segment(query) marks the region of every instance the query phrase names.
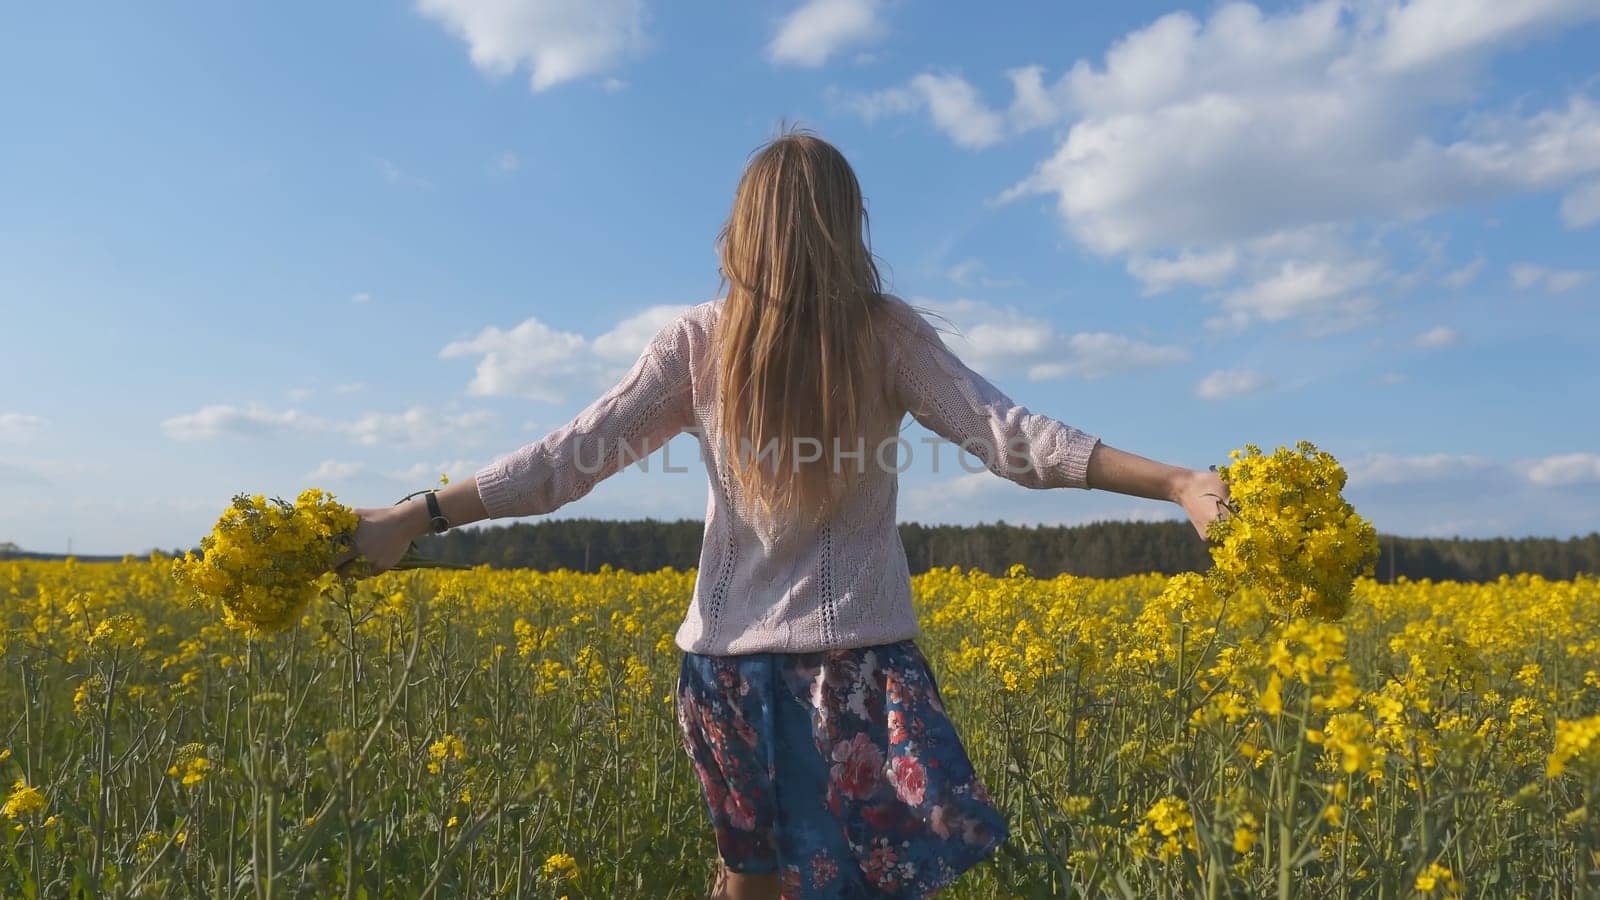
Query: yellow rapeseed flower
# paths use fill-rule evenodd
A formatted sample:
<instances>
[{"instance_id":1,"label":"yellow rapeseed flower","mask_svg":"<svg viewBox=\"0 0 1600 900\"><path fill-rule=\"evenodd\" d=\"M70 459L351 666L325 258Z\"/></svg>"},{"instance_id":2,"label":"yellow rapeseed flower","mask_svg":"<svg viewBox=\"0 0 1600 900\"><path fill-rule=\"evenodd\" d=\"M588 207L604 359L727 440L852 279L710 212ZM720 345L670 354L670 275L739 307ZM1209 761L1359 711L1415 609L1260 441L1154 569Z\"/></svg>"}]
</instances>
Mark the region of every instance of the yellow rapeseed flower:
<instances>
[{"instance_id":1,"label":"yellow rapeseed flower","mask_svg":"<svg viewBox=\"0 0 1600 900\"><path fill-rule=\"evenodd\" d=\"M12 819L19 819L26 815L35 814L44 810L47 805L46 799L41 792L27 784L25 779L18 778L13 785L13 791L0 811L0 816Z\"/></svg>"},{"instance_id":2,"label":"yellow rapeseed flower","mask_svg":"<svg viewBox=\"0 0 1600 900\"><path fill-rule=\"evenodd\" d=\"M465 742L459 737L451 734L447 734L429 746L428 753L430 760L427 767L429 772L435 774L440 774L449 763L464 761L466 754Z\"/></svg>"},{"instance_id":3,"label":"yellow rapeseed flower","mask_svg":"<svg viewBox=\"0 0 1600 900\"><path fill-rule=\"evenodd\" d=\"M1227 593L1244 591L1259 595L1268 613L1281 618L1309 617L1339 619L1347 608L1355 580L1370 573L1378 555L1376 530L1341 497L1347 475L1336 459L1303 440L1292 450L1282 446L1269 456L1254 445L1230 452L1231 464L1217 469L1228 487L1231 513L1211 525L1213 573Z\"/></svg>"},{"instance_id":4,"label":"yellow rapeseed flower","mask_svg":"<svg viewBox=\"0 0 1600 900\"><path fill-rule=\"evenodd\" d=\"M1459 892L1460 887L1451 870L1435 862L1430 864L1423 872L1419 873L1415 880L1414 886L1416 890L1422 893L1431 893L1441 889L1445 894L1453 895Z\"/></svg>"},{"instance_id":5,"label":"yellow rapeseed flower","mask_svg":"<svg viewBox=\"0 0 1600 900\"><path fill-rule=\"evenodd\" d=\"M1593 768L1600 759L1600 743L1596 743L1600 735L1600 715L1578 720L1558 719L1555 730L1554 745L1547 758L1547 775L1552 778L1562 775L1570 765L1581 763Z\"/></svg>"},{"instance_id":6,"label":"yellow rapeseed flower","mask_svg":"<svg viewBox=\"0 0 1600 900\"><path fill-rule=\"evenodd\" d=\"M200 743L188 743L179 748L175 756L175 762L166 770L169 776L179 779L183 786L191 786L202 783L212 769L212 762L206 755L206 746Z\"/></svg>"},{"instance_id":7,"label":"yellow rapeseed flower","mask_svg":"<svg viewBox=\"0 0 1600 900\"><path fill-rule=\"evenodd\" d=\"M1140 830L1152 829L1164 839L1155 849L1156 855L1164 860L1180 855L1185 847L1194 850L1198 848L1197 836L1194 827L1194 821L1186 801L1179 797L1169 796L1157 801L1145 814L1146 822Z\"/></svg>"},{"instance_id":8,"label":"yellow rapeseed flower","mask_svg":"<svg viewBox=\"0 0 1600 900\"><path fill-rule=\"evenodd\" d=\"M574 857L568 854L560 852L550 855L541 866L540 872L548 878L570 881L577 878L579 871L578 864Z\"/></svg>"},{"instance_id":9,"label":"yellow rapeseed flower","mask_svg":"<svg viewBox=\"0 0 1600 900\"><path fill-rule=\"evenodd\" d=\"M204 605L220 603L225 623L246 633L259 634L280 631L297 622L305 606L316 596L341 548L338 540L352 535L358 522L355 512L319 489L305 489L293 504L259 495L237 495L209 535L201 540L201 556L189 552L173 563L173 575L189 590L192 601Z\"/></svg>"}]
</instances>

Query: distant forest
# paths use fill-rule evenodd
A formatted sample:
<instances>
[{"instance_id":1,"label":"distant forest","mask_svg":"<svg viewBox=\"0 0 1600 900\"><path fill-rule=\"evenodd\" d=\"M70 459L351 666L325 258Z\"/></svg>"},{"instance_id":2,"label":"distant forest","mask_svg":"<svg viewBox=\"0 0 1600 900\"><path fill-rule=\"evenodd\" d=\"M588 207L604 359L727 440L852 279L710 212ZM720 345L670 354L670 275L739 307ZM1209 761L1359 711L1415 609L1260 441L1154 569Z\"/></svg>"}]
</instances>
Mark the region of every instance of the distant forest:
<instances>
[{"instance_id":1,"label":"distant forest","mask_svg":"<svg viewBox=\"0 0 1600 900\"><path fill-rule=\"evenodd\" d=\"M1075 526L1023 526L999 523L972 526L901 524L900 531L912 573L953 565L999 575L1019 561L1035 576L1048 577L1061 573L1097 577L1204 570L1210 564L1206 547L1186 521L1104 522ZM604 565L635 572L696 567L704 528L700 520L650 520L549 519L534 522L461 529L417 542L424 554L450 562L506 568L559 569L592 572ZM1374 573L1380 582L1401 578L1472 582L1491 581L1503 574L1533 573L1554 579L1569 579L1580 574L1600 575L1600 532L1568 539L1538 538L1445 539L1380 536L1380 557ZM0 559L61 559L61 555L25 551L0 541ZM79 555L82 561L112 561L122 557Z\"/></svg>"},{"instance_id":2,"label":"distant forest","mask_svg":"<svg viewBox=\"0 0 1600 900\"><path fill-rule=\"evenodd\" d=\"M1205 545L1186 521L1105 522L1076 526L1021 526L1002 523L971 526L901 524L900 531L912 573L954 565L1000 575L1020 561L1036 576L1047 577L1062 573L1098 577L1204 570L1210 564ZM597 570L603 565L641 573L665 568L688 569L697 565L703 529L702 521L559 519L490 527L461 529L419 541L419 548L428 555L450 562L506 568ZM1581 573L1600 574L1600 532L1572 539L1528 538L1452 539L1382 536L1375 576L1385 582L1399 578L1477 582L1493 580L1503 574L1532 573L1565 580Z\"/></svg>"}]
</instances>

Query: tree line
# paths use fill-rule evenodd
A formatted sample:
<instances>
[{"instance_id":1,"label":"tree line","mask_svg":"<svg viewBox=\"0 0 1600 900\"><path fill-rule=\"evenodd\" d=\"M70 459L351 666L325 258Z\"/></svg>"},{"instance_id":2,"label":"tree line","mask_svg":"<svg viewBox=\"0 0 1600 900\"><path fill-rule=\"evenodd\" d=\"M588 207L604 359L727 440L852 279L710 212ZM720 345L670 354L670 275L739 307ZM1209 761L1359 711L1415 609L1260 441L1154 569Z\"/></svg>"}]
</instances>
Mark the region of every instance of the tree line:
<instances>
[{"instance_id":1,"label":"tree line","mask_svg":"<svg viewBox=\"0 0 1600 900\"><path fill-rule=\"evenodd\" d=\"M1164 574L1203 570L1210 565L1206 546L1186 521L1137 522L1113 521L1073 526L1022 526L999 522L974 526L900 524L900 533L912 573L953 565L999 575L1020 562L1035 576L1048 577L1063 573L1097 578L1156 572ZM703 529L701 520L650 520L552 519L507 525L460 529L418 541L421 552L448 562L504 568L563 569L593 573L603 565L634 572L693 568L698 562ZM1488 582L1504 574L1531 573L1554 579L1568 579L1581 574L1600 574L1600 531L1567 539L1529 537L1476 539L1380 536L1380 556L1373 574L1384 583L1398 578Z\"/></svg>"},{"instance_id":2,"label":"tree line","mask_svg":"<svg viewBox=\"0 0 1600 900\"><path fill-rule=\"evenodd\" d=\"M1000 575L1019 562L1039 578L1065 573L1093 577L1117 577L1133 574L1202 571L1210 565L1206 547L1186 521L1138 522L1112 521L1073 526L1026 526L1001 523L968 526L903 523L898 526L912 573L954 565ZM452 563L508 568L594 572L604 565L635 572L693 568L698 562L704 523L698 520L551 519L498 526L463 528L417 542L424 554ZM1491 581L1504 574L1532 573L1553 579L1569 579L1581 574L1600 575L1600 532L1573 538L1435 538L1380 535L1380 555L1373 574L1383 583L1398 579L1475 582ZM9 543L0 543L0 559L61 559L61 554L29 552ZM81 561L113 561L123 557L76 555ZM181 556L183 551L175 548L166 555Z\"/></svg>"}]
</instances>

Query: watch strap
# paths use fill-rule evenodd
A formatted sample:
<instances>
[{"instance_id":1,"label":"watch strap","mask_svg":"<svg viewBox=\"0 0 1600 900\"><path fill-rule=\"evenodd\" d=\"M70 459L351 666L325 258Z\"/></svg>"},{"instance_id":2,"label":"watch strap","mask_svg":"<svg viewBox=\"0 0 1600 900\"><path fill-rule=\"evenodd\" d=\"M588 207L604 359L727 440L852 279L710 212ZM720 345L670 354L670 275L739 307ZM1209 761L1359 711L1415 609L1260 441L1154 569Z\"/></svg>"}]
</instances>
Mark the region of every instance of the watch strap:
<instances>
[{"instance_id":1,"label":"watch strap","mask_svg":"<svg viewBox=\"0 0 1600 900\"><path fill-rule=\"evenodd\" d=\"M429 529L431 533L439 534L448 530L452 526L447 518L443 515L437 499L437 492L430 490L424 494L429 513Z\"/></svg>"}]
</instances>

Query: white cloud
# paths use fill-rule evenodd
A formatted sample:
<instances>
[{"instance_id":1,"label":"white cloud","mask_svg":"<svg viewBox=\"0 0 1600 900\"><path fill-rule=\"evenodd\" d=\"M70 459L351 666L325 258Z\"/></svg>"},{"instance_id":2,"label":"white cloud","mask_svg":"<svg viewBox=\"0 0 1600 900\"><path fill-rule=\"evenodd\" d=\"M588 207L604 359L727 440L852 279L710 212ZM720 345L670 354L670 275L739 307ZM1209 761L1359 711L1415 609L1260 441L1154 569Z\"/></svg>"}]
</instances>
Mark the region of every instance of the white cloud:
<instances>
[{"instance_id":1,"label":"white cloud","mask_svg":"<svg viewBox=\"0 0 1600 900\"><path fill-rule=\"evenodd\" d=\"M1532 461L1525 468L1525 476L1533 484L1544 487L1558 487L1600 483L1600 454L1579 452L1552 456Z\"/></svg>"},{"instance_id":2,"label":"white cloud","mask_svg":"<svg viewBox=\"0 0 1600 900\"><path fill-rule=\"evenodd\" d=\"M197 411L168 418L160 425L169 438L181 441L199 441L230 437L261 438L289 434L328 435L340 436L364 445L425 445L463 438L461 433L480 428L494 417L487 411L448 413L417 406L400 413L367 412L350 421L338 421L308 414L296 409L276 410L256 405L215 404L206 406Z\"/></svg>"},{"instance_id":3,"label":"white cloud","mask_svg":"<svg viewBox=\"0 0 1600 900\"><path fill-rule=\"evenodd\" d=\"M378 158L377 164L384 179L391 184L425 190L431 190L434 186L429 180L413 174L405 170L390 160L383 158Z\"/></svg>"},{"instance_id":4,"label":"white cloud","mask_svg":"<svg viewBox=\"0 0 1600 900\"><path fill-rule=\"evenodd\" d=\"M362 382L353 382L338 384L334 389L336 393L343 394L348 394L358 392L365 389L366 385Z\"/></svg>"},{"instance_id":5,"label":"white cloud","mask_svg":"<svg viewBox=\"0 0 1600 900\"><path fill-rule=\"evenodd\" d=\"M946 303L919 299L914 302L947 317L960 331L942 336L954 353L978 372L1021 372L1030 380L1047 380L1066 377L1096 378L1127 371L1166 366L1187 361L1190 354L1180 347L1151 344L1121 335L1102 332L1058 333L1048 321L1031 317L1016 310L965 299Z\"/></svg>"},{"instance_id":6,"label":"white cloud","mask_svg":"<svg viewBox=\"0 0 1600 900\"><path fill-rule=\"evenodd\" d=\"M1600 16L1593 3L1586 0L1520 0L1511 3L1500 0L1413 0L1403 5L1390 5L1384 10L1381 38L1374 49L1379 67L1386 71L1405 71L1449 61L1502 44L1519 41L1532 35Z\"/></svg>"},{"instance_id":7,"label":"white cloud","mask_svg":"<svg viewBox=\"0 0 1600 900\"><path fill-rule=\"evenodd\" d=\"M560 402L565 396L565 390L556 386L592 369L593 358L586 341L578 334L554 330L533 317L506 331L490 325L472 339L451 342L441 350L440 357L446 359L474 356L480 357L468 393L478 396L522 396L546 402Z\"/></svg>"},{"instance_id":8,"label":"white cloud","mask_svg":"<svg viewBox=\"0 0 1600 900\"><path fill-rule=\"evenodd\" d=\"M50 485L50 480L30 467L0 459L0 486L29 488L46 486Z\"/></svg>"},{"instance_id":9,"label":"white cloud","mask_svg":"<svg viewBox=\"0 0 1600 900\"><path fill-rule=\"evenodd\" d=\"M498 172L507 173L517 171L521 165L520 157L515 152L507 150L501 153L495 160L494 167Z\"/></svg>"},{"instance_id":10,"label":"white cloud","mask_svg":"<svg viewBox=\"0 0 1600 900\"><path fill-rule=\"evenodd\" d=\"M1514 264L1510 269L1511 281L1518 290L1525 290L1536 287L1553 294L1562 293L1575 289L1592 278L1593 272L1574 270L1559 270L1533 264Z\"/></svg>"},{"instance_id":11,"label":"white cloud","mask_svg":"<svg viewBox=\"0 0 1600 900\"><path fill-rule=\"evenodd\" d=\"M1518 264L1512 266L1509 271L1513 285L1520 290L1525 290L1542 282L1548 270L1542 267L1530 264Z\"/></svg>"},{"instance_id":12,"label":"white cloud","mask_svg":"<svg viewBox=\"0 0 1600 900\"><path fill-rule=\"evenodd\" d=\"M840 104L869 121L886 116L926 110L937 128L960 146L972 149L982 149L998 143L1007 137L1010 129L1005 116L988 108L975 88L962 77L951 73L923 73L913 77L907 85L863 94L834 95Z\"/></svg>"},{"instance_id":13,"label":"white cloud","mask_svg":"<svg viewBox=\"0 0 1600 900\"><path fill-rule=\"evenodd\" d=\"M965 286L971 285L975 277L983 268L981 261L974 259L967 259L950 267L946 272L946 277L957 284Z\"/></svg>"},{"instance_id":14,"label":"white cloud","mask_svg":"<svg viewBox=\"0 0 1600 900\"><path fill-rule=\"evenodd\" d=\"M309 387L298 387L285 390L285 395L292 401L298 402L306 400L314 394L314 389Z\"/></svg>"},{"instance_id":15,"label":"white cloud","mask_svg":"<svg viewBox=\"0 0 1600 900\"><path fill-rule=\"evenodd\" d=\"M1580 92L1545 108L1495 113L1476 108L1487 60L1541 34L1600 14L1594 0L1539 0L1503 4L1488 0L1365 0L1359 3L1320 0L1269 12L1245 2L1222 3L1204 20L1184 11L1167 14L1113 42L1100 60L1079 59L1051 82L1039 66L1010 70L1010 105L987 104L974 86L956 75L920 76L905 84L849 101L863 115L928 113L939 128L965 147L985 147L1032 129L1065 123L1055 151L999 197L1002 202L1036 194L1052 198L1068 233L1097 255L1122 258L1151 293L1188 281L1218 288L1239 281L1221 323L1236 327L1256 321L1332 313L1347 325L1371 318L1353 312L1380 299L1369 284L1358 294L1341 280L1352 272L1318 267L1339 257L1376 257L1373 247L1356 250L1357 230L1371 236L1398 222L1515 194L1566 189L1600 174L1600 103ZM1257 242L1276 235L1331 228L1344 232L1340 254L1288 253ZM1567 195L1568 224L1589 220L1589 193L1582 187ZM939 114L927 97L931 76L949 102ZM1463 285L1476 272L1459 270Z\"/></svg>"},{"instance_id":16,"label":"white cloud","mask_svg":"<svg viewBox=\"0 0 1600 900\"><path fill-rule=\"evenodd\" d=\"M0 413L0 440L18 440L30 438L45 426L45 420L41 417L35 415L18 413Z\"/></svg>"},{"instance_id":17,"label":"white cloud","mask_svg":"<svg viewBox=\"0 0 1600 900\"><path fill-rule=\"evenodd\" d=\"M630 365L655 335L687 309L681 305L657 305L648 308L623 320L610 330L594 339L592 349L601 359L615 364Z\"/></svg>"},{"instance_id":18,"label":"white cloud","mask_svg":"<svg viewBox=\"0 0 1600 900\"><path fill-rule=\"evenodd\" d=\"M325 430L329 426L326 421L294 409L275 410L252 404L242 407L229 404L206 405L196 412L170 417L161 423L162 430L172 439L183 441L209 440L225 436L259 437L288 432L312 432Z\"/></svg>"},{"instance_id":19,"label":"white cloud","mask_svg":"<svg viewBox=\"0 0 1600 900\"><path fill-rule=\"evenodd\" d=\"M1570 228L1582 228L1600 222L1600 179L1594 179L1576 187L1564 196L1560 209L1564 224Z\"/></svg>"},{"instance_id":20,"label":"white cloud","mask_svg":"<svg viewBox=\"0 0 1600 900\"><path fill-rule=\"evenodd\" d=\"M987 147L999 142L1005 135L1005 123L1002 117L987 109L975 88L957 75L924 73L913 78L910 88L926 107L936 126L960 146L976 149Z\"/></svg>"},{"instance_id":21,"label":"white cloud","mask_svg":"<svg viewBox=\"0 0 1600 900\"><path fill-rule=\"evenodd\" d=\"M363 292L355 293L351 298L351 302L358 304L366 304L372 302L372 297L369 293Z\"/></svg>"},{"instance_id":22,"label":"white cloud","mask_svg":"<svg viewBox=\"0 0 1600 900\"><path fill-rule=\"evenodd\" d=\"M1329 226L1285 230L1210 251L1185 251L1169 259L1135 254L1128 261L1129 272L1143 283L1146 296L1186 283L1212 288L1202 298L1220 306L1219 313L1208 318L1205 325L1213 331L1235 333L1261 322L1273 323L1299 319L1304 335L1317 337L1344 332L1376 321L1379 304L1374 292L1399 281L1373 247L1353 247L1348 228Z\"/></svg>"},{"instance_id":23,"label":"white cloud","mask_svg":"<svg viewBox=\"0 0 1600 900\"><path fill-rule=\"evenodd\" d=\"M1380 453L1354 459L1344 464L1351 486L1386 485L1445 480L1464 477L1483 472L1493 467L1491 462L1476 456L1442 453L1415 455L1410 456Z\"/></svg>"},{"instance_id":24,"label":"white cloud","mask_svg":"<svg viewBox=\"0 0 1600 900\"><path fill-rule=\"evenodd\" d=\"M986 268L980 259L968 258L949 267L945 272L945 277L954 283L963 287L1004 288L1015 287L1022 283L1020 279L1013 277L998 278L984 274Z\"/></svg>"},{"instance_id":25,"label":"white cloud","mask_svg":"<svg viewBox=\"0 0 1600 900\"><path fill-rule=\"evenodd\" d=\"M1180 347L1153 345L1121 335L1103 332L1092 332L1066 335L1051 354L1061 358L1034 363L1028 367L1029 379L1045 380L1069 375L1086 378L1095 378L1126 371L1167 366L1187 361L1190 355Z\"/></svg>"},{"instance_id":26,"label":"white cloud","mask_svg":"<svg viewBox=\"0 0 1600 900\"><path fill-rule=\"evenodd\" d=\"M1208 374L1196 385L1195 394L1203 399L1214 400L1260 392L1271 386L1272 380L1262 373L1248 370L1217 370Z\"/></svg>"},{"instance_id":27,"label":"white cloud","mask_svg":"<svg viewBox=\"0 0 1600 900\"><path fill-rule=\"evenodd\" d=\"M1447 167L1445 174L1456 182L1441 185L1452 196L1441 198L1446 201L1477 199L1468 182L1476 179L1483 182L1488 196L1562 187L1587 174L1600 171L1600 107L1591 97L1572 95L1565 109L1547 109L1527 117L1512 115L1477 117L1471 124L1468 137L1442 147L1442 157L1432 161ZM1435 209L1449 204L1441 201Z\"/></svg>"},{"instance_id":28,"label":"white cloud","mask_svg":"<svg viewBox=\"0 0 1600 900\"><path fill-rule=\"evenodd\" d=\"M46 486L54 484L80 484L89 478L103 479L112 475L113 467L102 460L70 460L57 456L47 457L8 457L0 460L0 484L13 484L27 486Z\"/></svg>"},{"instance_id":29,"label":"white cloud","mask_svg":"<svg viewBox=\"0 0 1600 900\"><path fill-rule=\"evenodd\" d=\"M445 413L419 406L397 413L368 412L351 422L338 424L335 429L362 445L377 446L404 445L419 446L460 439L461 433L479 428L493 419L493 414L483 410L454 413Z\"/></svg>"},{"instance_id":30,"label":"white cloud","mask_svg":"<svg viewBox=\"0 0 1600 900\"><path fill-rule=\"evenodd\" d=\"M1435 69L1400 75L1378 64L1387 32L1370 33L1340 15L1340 4L1321 2L1272 16L1241 2L1220 7L1204 25L1183 11L1163 17L1112 46L1101 67L1079 60L1049 93L1078 116L1057 152L1006 195L1054 194L1070 231L1090 248L1103 254L1240 239L1280 229L1373 216L1406 218L1498 195L1557 187L1586 172L1600 170L1600 108L1583 95L1530 116L1473 116L1455 140L1428 134L1422 123L1456 112L1470 85L1462 56L1443 52L1428 57ZM1514 38L1513 29L1491 34L1500 43ZM1543 25L1561 17L1551 10Z\"/></svg>"},{"instance_id":31,"label":"white cloud","mask_svg":"<svg viewBox=\"0 0 1600 900\"><path fill-rule=\"evenodd\" d=\"M881 15L883 5L882 0L806 0L780 23L777 33L767 47L768 59L774 63L816 67L843 48L864 43L880 38L886 31Z\"/></svg>"},{"instance_id":32,"label":"white cloud","mask_svg":"<svg viewBox=\"0 0 1600 900\"><path fill-rule=\"evenodd\" d=\"M1063 111L1058 100L1044 83L1044 67L1036 65L1008 70L1006 74L1013 87L1013 102L1007 112L1007 119L1013 133L1018 134L1053 124L1061 118Z\"/></svg>"},{"instance_id":33,"label":"white cloud","mask_svg":"<svg viewBox=\"0 0 1600 900\"><path fill-rule=\"evenodd\" d=\"M1370 312L1370 300L1355 295L1375 282L1383 271L1380 261L1373 259L1355 259L1351 260L1290 258L1277 263L1253 281L1227 294L1222 301L1222 308L1237 325L1256 320L1274 322L1296 317L1310 317L1323 320L1336 320L1342 317Z\"/></svg>"},{"instance_id":34,"label":"white cloud","mask_svg":"<svg viewBox=\"0 0 1600 900\"><path fill-rule=\"evenodd\" d=\"M1414 340L1416 346L1422 348L1438 348L1452 345L1458 343L1460 336L1456 330L1447 326L1437 326L1418 335Z\"/></svg>"},{"instance_id":35,"label":"white cloud","mask_svg":"<svg viewBox=\"0 0 1600 900\"><path fill-rule=\"evenodd\" d=\"M526 65L528 69L531 90L541 91L566 81L599 75L614 68L645 44L643 0L419 0L416 9L468 44L471 61L482 72L500 78Z\"/></svg>"},{"instance_id":36,"label":"white cloud","mask_svg":"<svg viewBox=\"0 0 1600 900\"><path fill-rule=\"evenodd\" d=\"M1363 294L1342 299L1331 307L1318 313L1305 324L1302 333L1308 337L1316 338L1345 333L1372 324L1378 320L1377 312L1379 305L1375 297Z\"/></svg>"},{"instance_id":37,"label":"white cloud","mask_svg":"<svg viewBox=\"0 0 1600 900\"><path fill-rule=\"evenodd\" d=\"M304 477L309 481L342 481L360 473L365 467L364 463L351 461L341 461L330 459L323 461L319 466Z\"/></svg>"},{"instance_id":38,"label":"white cloud","mask_svg":"<svg viewBox=\"0 0 1600 900\"><path fill-rule=\"evenodd\" d=\"M1179 285L1217 286L1235 272L1240 262L1240 252L1232 246L1206 252L1184 251L1174 258L1162 258L1137 255L1129 259L1128 271L1143 284L1145 295L1159 294Z\"/></svg>"},{"instance_id":39,"label":"white cloud","mask_svg":"<svg viewBox=\"0 0 1600 900\"><path fill-rule=\"evenodd\" d=\"M507 331L491 325L472 338L450 342L439 352L442 359L478 357L475 374L467 389L470 394L481 396L517 396L550 403L560 403L575 391L586 392L620 376L661 328L685 310L684 306L653 306L626 319L591 341L576 333L557 330L532 317Z\"/></svg>"},{"instance_id":40,"label":"white cloud","mask_svg":"<svg viewBox=\"0 0 1600 900\"><path fill-rule=\"evenodd\" d=\"M831 85L825 92L825 99L836 107L854 113L869 123L886 117L911 113L922 109L922 98L914 93L907 87L896 87L868 92L853 92L843 91Z\"/></svg>"},{"instance_id":41,"label":"white cloud","mask_svg":"<svg viewBox=\"0 0 1600 900\"><path fill-rule=\"evenodd\" d=\"M974 86L958 74L946 72L924 72L913 77L903 86L862 93L833 93L833 98L837 104L869 121L888 116L927 111L935 127L958 145L972 149L983 149L1023 132L1042 126L1059 118L1058 111L1039 85L1041 68L1031 67L1008 72L1017 96L1008 110L991 110Z\"/></svg>"},{"instance_id":42,"label":"white cloud","mask_svg":"<svg viewBox=\"0 0 1600 900\"><path fill-rule=\"evenodd\" d=\"M458 459L449 461L433 462L419 462L405 469L391 473L392 477L399 481L432 484L438 484L440 474L446 474L452 483L472 478L481 465L472 461Z\"/></svg>"},{"instance_id":43,"label":"white cloud","mask_svg":"<svg viewBox=\"0 0 1600 900\"><path fill-rule=\"evenodd\" d=\"M1474 281L1486 265L1486 260L1480 257L1461 267L1448 272L1440 278L1440 283L1445 287L1458 290L1466 287Z\"/></svg>"}]
</instances>

